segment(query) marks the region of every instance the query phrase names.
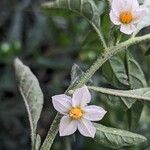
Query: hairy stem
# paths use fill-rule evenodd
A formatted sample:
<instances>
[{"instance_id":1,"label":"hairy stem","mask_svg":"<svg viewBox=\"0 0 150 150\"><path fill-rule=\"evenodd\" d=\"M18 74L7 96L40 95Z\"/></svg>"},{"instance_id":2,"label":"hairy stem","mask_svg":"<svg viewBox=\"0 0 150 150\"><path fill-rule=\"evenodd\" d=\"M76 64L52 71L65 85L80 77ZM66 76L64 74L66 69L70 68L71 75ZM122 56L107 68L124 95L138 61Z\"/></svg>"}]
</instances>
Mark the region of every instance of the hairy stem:
<instances>
[{"instance_id":1,"label":"hairy stem","mask_svg":"<svg viewBox=\"0 0 150 150\"><path fill-rule=\"evenodd\" d=\"M134 94L133 93L138 90L140 89L132 90L118 90L106 88L100 87L88 86L89 89L102 93L108 95L110 95L118 97L122 97L134 99L142 101L149 101L150 103L150 99L149 96L145 96L140 93ZM141 88L141 90L148 89L146 90L150 90L147 88ZM139 94L141 95L138 95Z\"/></svg>"},{"instance_id":2,"label":"hairy stem","mask_svg":"<svg viewBox=\"0 0 150 150\"><path fill-rule=\"evenodd\" d=\"M45 140L40 150L49 150L51 147L56 136L58 132L58 127L60 120L62 116L61 114L57 113L57 114L54 119L49 130Z\"/></svg>"},{"instance_id":3,"label":"hairy stem","mask_svg":"<svg viewBox=\"0 0 150 150\"><path fill-rule=\"evenodd\" d=\"M107 51L106 51L98 57L96 61L91 66L81 77L74 85L73 87L69 88L68 89L65 93L67 94L68 92L68 90L73 90L80 87L86 83L94 74L103 64L113 56L117 54L119 52L123 50L126 50L127 47L140 42L146 40L150 39L150 34L149 34L142 36L133 38L119 44L119 45L108 48ZM41 148L41 150L49 150L51 148L53 141L54 140L56 135L58 131L58 128L61 117L59 113L58 113L55 118L49 130L45 140Z\"/></svg>"},{"instance_id":4,"label":"hairy stem","mask_svg":"<svg viewBox=\"0 0 150 150\"><path fill-rule=\"evenodd\" d=\"M98 35L100 40L102 43L105 50L107 50L108 49L106 43L106 42L100 29L99 29L94 25L96 24L94 24L91 22L90 22L93 27L95 31Z\"/></svg>"}]
</instances>

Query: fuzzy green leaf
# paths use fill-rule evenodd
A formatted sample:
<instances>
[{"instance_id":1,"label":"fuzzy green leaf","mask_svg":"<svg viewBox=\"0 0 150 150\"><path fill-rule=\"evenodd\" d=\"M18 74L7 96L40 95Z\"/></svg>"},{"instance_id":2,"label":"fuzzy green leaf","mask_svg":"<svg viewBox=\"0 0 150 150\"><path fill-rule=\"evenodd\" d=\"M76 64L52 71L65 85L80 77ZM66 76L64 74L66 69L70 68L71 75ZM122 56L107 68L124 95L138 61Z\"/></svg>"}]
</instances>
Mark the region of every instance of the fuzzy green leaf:
<instances>
[{"instance_id":1,"label":"fuzzy green leaf","mask_svg":"<svg viewBox=\"0 0 150 150\"><path fill-rule=\"evenodd\" d=\"M143 88L147 87L147 83L145 77L145 76L142 69L141 68L138 62L133 58L129 52L128 52L126 56L127 68L128 68L127 72L129 80L130 85L130 89L134 89ZM125 102L128 107L134 106L130 109L129 109L127 113L128 113L128 120L130 129L135 129L133 128L137 127L139 121L143 108L143 102L136 102L136 100L133 101L129 99L126 100L124 100L124 104Z\"/></svg>"},{"instance_id":2,"label":"fuzzy green leaf","mask_svg":"<svg viewBox=\"0 0 150 150\"><path fill-rule=\"evenodd\" d=\"M143 72L143 71L137 61L128 53L127 56L127 60L126 58L127 62L128 74L130 86L131 89L135 89L145 87L147 87L147 84L144 73Z\"/></svg>"},{"instance_id":3,"label":"fuzzy green leaf","mask_svg":"<svg viewBox=\"0 0 150 150\"><path fill-rule=\"evenodd\" d=\"M37 79L34 74L33 74L29 68L29 67L26 66L17 58L14 63L15 67L16 75L18 82L20 91L22 96L25 103L25 104L28 114L31 130L32 147L34 145L36 138L36 133L37 123L39 119L42 110L43 104L43 94L39 85L39 83Z\"/></svg>"},{"instance_id":4,"label":"fuzzy green leaf","mask_svg":"<svg viewBox=\"0 0 150 150\"><path fill-rule=\"evenodd\" d=\"M109 83L110 84L114 87L120 89L129 89L129 82L127 73L126 69L125 60L126 52L122 52L115 56L114 56L108 61L104 64L102 68L103 74ZM131 107L133 105L128 103L131 101L128 101L128 99L122 97L121 96L121 101L119 100L120 98L116 97L113 97L109 95L108 94L106 98L110 101L108 101L109 103L110 104L114 106L119 106L126 110L126 109ZM132 100L131 103L133 102Z\"/></svg>"},{"instance_id":5,"label":"fuzzy green leaf","mask_svg":"<svg viewBox=\"0 0 150 150\"><path fill-rule=\"evenodd\" d=\"M143 72L137 61L127 52L125 56L123 53L115 56L110 59L103 67L103 73L105 76L107 80L113 86L117 88L134 89L140 88L147 87L147 85L145 77ZM121 97L121 99L123 103L127 108L131 108L133 104L134 104L136 100L130 100L130 98L127 98ZM108 98L113 102L119 100L115 98L109 96ZM118 103L119 105L121 104L119 103Z\"/></svg>"},{"instance_id":6,"label":"fuzzy green leaf","mask_svg":"<svg viewBox=\"0 0 150 150\"><path fill-rule=\"evenodd\" d=\"M103 144L104 145L111 148L120 148L125 146L129 146L136 145L140 143L145 142L147 140L144 136L134 133L124 130L113 128L107 127L100 124L94 123L94 125L96 128L96 135L94 139L99 143Z\"/></svg>"},{"instance_id":7,"label":"fuzzy green leaf","mask_svg":"<svg viewBox=\"0 0 150 150\"><path fill-rule=\"evenodd\" d=\"M111 59L104 64L102 70L103 68L103 73L105 77L110 84L111 84L117 88L123 88L123 89L128 87L129 86L128 77L126 73L126 70L124 61L125 53L121 53L117 55L112 57Z\"/></svg>"},{"instance_id":8,"label":"fuzzy green leaf","mask_svg":"<svg viewBox=\"0 0 150 150\"><path fill-rule=\"evenodd\" d=\"M99 27L100 23L100 13L94 1L92 0L55 0L57 1L49 2L45 2L42 6L45 8L56 9L69 10L78 14L79 14L87 19L89 23L93 24L97 27Z\"/></svg>"}]
</instances>

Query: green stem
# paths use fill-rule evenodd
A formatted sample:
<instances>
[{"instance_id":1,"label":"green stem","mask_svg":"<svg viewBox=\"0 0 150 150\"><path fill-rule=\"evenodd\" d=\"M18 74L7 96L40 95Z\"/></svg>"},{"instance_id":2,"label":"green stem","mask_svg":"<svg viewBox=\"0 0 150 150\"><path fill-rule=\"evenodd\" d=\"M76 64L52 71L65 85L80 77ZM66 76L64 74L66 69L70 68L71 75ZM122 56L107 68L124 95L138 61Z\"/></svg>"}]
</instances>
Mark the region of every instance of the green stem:
<instances>
[{"instance_id":1,"label":"green stem","mask_svg":"<svg viewBox=\"0 0 150 150\"><path fill-rule=\"evenodd\" d=\"M118 90L106 88L101 87L89 86L87 87L91 90L93 90L99 92L103 94L110 95L118 97L123 97L132 99L136 100L134 99L141 101L146 101L150 102L150 98L147 96L145 96L141 93L140 93L139 89L133 90ZM146 88L141 88L141 90L147 90L147 91L150 89ZM137 92L139 93L136 93Z\"/></svg>"},{"instance_id":2,"label":"green stem","mask_svg":"<svg viewBox=\"0 0 150 150\"><path fill-rule=\"evenodd\" d=\"M40 150L50 150L50 149L55 138L58 132L58 127L60 120L62 116L61 114L57 113L57 114L54 119L49 130L45 140Z\"/></svg>"},{"instance_id":3,"label":"green stem","mask_svg":"<svg viewBox=\"0 0 150 150\"><path fill-rule=\"evenodd\" d=\"M101 30L98 29L95 25L96 24L94 24L91 22L90 22L93 27L95 31L98 35L100 40L102 43L105 50L109 49L108 48L105 40L101 31Z\"/></svg>"},{"instance_id":4,"label":"green stem","mask_svg":"<svg viewBox=\"0 0 150 150\"><path fill-rule=\"evenodd\" d=\"M94 63L81 77L75 84L73 87L69 88L68 89L65 93L67 94L68 92L68 90L73 90L78 88L85 84L103 64L113 56L117 54L119 52L123 50L126 50L126 46L127 47L136 43L138 43L142 41L150 39L150 34L148 34L140 37L136 37L128 40L119 44L119 45L108 48L108 50L104 52L106 53L100 55ZM58 131L59 124L61 117L59 113L58 112L49 130L45 140L41 148L41 150L49 150L51 148L53 141L54 140L56 135Z\"/></svg>"}]
</instances>

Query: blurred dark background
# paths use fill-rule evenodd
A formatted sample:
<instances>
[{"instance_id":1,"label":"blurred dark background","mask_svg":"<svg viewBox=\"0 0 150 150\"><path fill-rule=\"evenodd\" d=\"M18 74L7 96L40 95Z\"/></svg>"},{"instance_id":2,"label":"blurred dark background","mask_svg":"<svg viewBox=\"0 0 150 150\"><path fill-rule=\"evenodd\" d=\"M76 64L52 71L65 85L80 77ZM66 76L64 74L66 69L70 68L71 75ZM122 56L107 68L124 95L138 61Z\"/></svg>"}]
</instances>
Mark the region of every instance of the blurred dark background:
<instances>
[{"instance_id":1,"label":"blurred dark background","mask_svg":"<svg viewBox=\"0 0 150 150\"><path fill-rule=\"evenodd\" d=\"M50 124L56 113L53 108L50 97L53 95L63 93L70 83L70 73L72 65L76 62L84 71L94 61L99 53L99 49L102 49L101 42L100 44L95 33L84 19L73 14L67 14L63 12L57 12L55 11L51 12L45 11L40 8L40 4L45 0L1 0L0 3L0 150L30 150L30 132L27 114L22 98L17 87L13 65L13 61L15 57L19 57L25 64L29 66L38 79L44 94L44 108L42 112L41 118L38 124L38 132L41 136L43 141ZM57 137L53 146L53 150L72 150L81 150L85 149L88 150L109 150L109 148L104 147L92 141L92 139L84 138L77 133L76 136L72 136L69 138L63 138ZM121 108L116 108L111 108L111 112L107 116L102 122L104 124L116 127L125 128L125 112L120 109ZM149 74L150 57L144 53L149 50L149 43L138 46L138 52L134 52L137 59L143 67L147 80L149 82ZM149 130L150 132L150 121L147 117L147 113L142 116L144 116L136 131L150 138ZM108 41L112 38L107 35L107 27L110 22L107 13L106 3L102 1L105 12L102 16L102 24L105 36ZM93 83L96 85L104 85L110 88L110 85L102 75L101 70L99 70L93 78ZM98 94L93 93L94 102L102 105L108 110L110 109L100 97ZM142 145L129 148L128 149L142 150L150 147L148 142ZM144 29L143 33L149 32L149 29Z\"/></svg>"}]
</instances>

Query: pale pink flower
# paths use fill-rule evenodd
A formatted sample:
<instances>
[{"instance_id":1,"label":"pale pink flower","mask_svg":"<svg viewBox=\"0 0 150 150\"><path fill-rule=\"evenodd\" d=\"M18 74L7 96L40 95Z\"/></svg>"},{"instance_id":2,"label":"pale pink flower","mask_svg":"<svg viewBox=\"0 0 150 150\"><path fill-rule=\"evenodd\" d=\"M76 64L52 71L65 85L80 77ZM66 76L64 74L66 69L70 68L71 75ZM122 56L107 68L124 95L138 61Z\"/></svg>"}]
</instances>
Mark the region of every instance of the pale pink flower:
<instances>
[{"instance_id":1,"label":"pale pink flower","mask_svg":"<svg viewBox=\"0 0 150 150\"><path fill-rule=\"evenodd\" d=\"M112 0L112 4L110 14L109 13L111 21L116 25L120 25L120 31L126 34L131 34L137 30L137 25L141 20L147 13L148 9L143 6L140 6L137 0Z\"/></svg>"},{"instance_id":2,"label":"pale pink flower","mask_svg":"<svg viewBox=\"0 0 150 150\"><path fill-rule=\"evenodd\" d=\"M73 134L77 129L78 129L81 134L85 136L94 138L96 132L96 128L94 126L91 121L97 121L101 120L106 113L106 111L101 107L93 105L89 106L86 105L91 101L91 95L87 87L85 86L74 91L72 98L71 97L64 94L52 96L52 102L55 109L59 112L64 115L61 120L60 122L59 129L60 136L65 136Z\"/></svg>"}]
</instances>

